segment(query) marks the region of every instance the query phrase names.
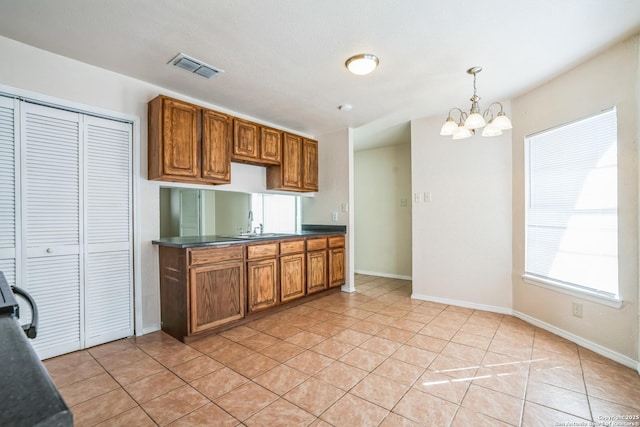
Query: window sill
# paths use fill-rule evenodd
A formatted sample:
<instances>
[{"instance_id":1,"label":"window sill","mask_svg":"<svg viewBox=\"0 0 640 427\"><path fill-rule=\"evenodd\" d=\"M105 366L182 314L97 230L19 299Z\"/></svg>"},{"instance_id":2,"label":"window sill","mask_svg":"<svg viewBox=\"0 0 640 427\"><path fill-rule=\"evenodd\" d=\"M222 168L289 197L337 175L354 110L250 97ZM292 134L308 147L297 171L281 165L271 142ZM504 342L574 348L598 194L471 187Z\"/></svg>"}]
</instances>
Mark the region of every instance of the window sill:
<instances>
[{"instance_id":1,"label":"window sill","mask_svg":"<svg viewBox=\"0 0 640 427\"><path fill-rule=\"evenodd\" d=\"M618 309L622 308L623 300L600 293L597 292L571 286L563 283L545 279L539 277L526 274L522 274L522 280L526 283L544 288L597 303Z\"/></svg>"}]
</instances>

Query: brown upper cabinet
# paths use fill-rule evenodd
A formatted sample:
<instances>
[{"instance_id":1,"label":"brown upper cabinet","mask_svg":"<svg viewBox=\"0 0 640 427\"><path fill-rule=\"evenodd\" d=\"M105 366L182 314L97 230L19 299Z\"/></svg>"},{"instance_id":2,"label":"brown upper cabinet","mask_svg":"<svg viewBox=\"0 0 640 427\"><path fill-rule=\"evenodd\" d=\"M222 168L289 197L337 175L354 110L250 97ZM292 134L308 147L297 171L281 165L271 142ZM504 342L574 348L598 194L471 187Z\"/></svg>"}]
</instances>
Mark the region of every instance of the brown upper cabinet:
<instances>
[{"instance_id":1,"label":"brown upper cabinet","mask_svg":"<svg viewBox=\"0 0 640 427\"><path fill-rule=\"evenodd\" d=\"M202 177L208 181L219 184L231 182L231 168L230 141L231 137L230 133L231 129L229 116L210 110L202 109Z\"/></svg>"},{"instance_id":2,"label":"brown upper cabinet","mask_svg":"<svg viewBox=\"0 0 640 427\"><path fill-rule=\"evenodd\" d=\"M318 192L318 142L313 140L248 121L165 96L161 95L148 102L148 179L177 182L207 184L231 184L231 161L267 167L267 189L302 192Z\"/></svg>"},{"instance_id":3,"label":"brown upper cabinet","mask_svg":"<svg viewBox=\"0 0 640 427\"><path fill-rule=\"evenodd\" d=\"M264 127L252 122L247 121L242 119L234 118L234 127L233 146L232 161L265 166L270 165L280 165L281 155L281 146L282 132L272 128Z\"/></svg>"},{"instance_id":4,"label":"brown upper cabinet","mask_svg":"<svg viewBox=\"0 0 640 427\"><path fill-rule=\"evenodd\" d=\"M217 184L230 183L231 118L224 114L204 109L192 104L160 95L148 103L148 157L148 178L154 180Z\"/></svg>"},{"instance_id":5,"label":"brown upper cabinet","mask_svg":"<svg viewBox=\"0 0 640 427\"><path fill-rule=\"evenodd\" d=\"M318 191L318 142L296 135L285 133L283 138L282 149L282 161L280 166L272 166L267 169L267 189L274 189L294 191L311 192Z\"/></svg>"},{"instance_id":6,"label":"brown upper cabinet","mask_svg":"<svg viewBox=\"0 0 640 427\"><path fill-rule=\"evenodd\" d=\"M311 191L313 192L318 191L318 142L316 141L304 138L303 141L303 159L302 166L303 188L306 191Z\"/></svg>"},{"instance_id":7,"label":"brown upper cabinet","mask_svg":"<svg viewBox=\"0 0 640 427\"><path fill-rule=\"evenodd\" d=\"M233 147L232 160L242 162L253 163L259 161L259 133L260 127L256 124L242 119L234 118L233 123L234 132L233 133Z\"/></svg>"},{"instance_id":8,"label":"brown upper cabinet","mask_svg":"<svg viewBox=\"0 0 640 427\"><path fill-rule=\"evenodd\" d=\"M261 142L260 147L261 151L260 158L262 163L264 164L281 165L281 154L282 138L283 132L275 129L262 126L261 129Z\"/></svg>"}]
</instances>

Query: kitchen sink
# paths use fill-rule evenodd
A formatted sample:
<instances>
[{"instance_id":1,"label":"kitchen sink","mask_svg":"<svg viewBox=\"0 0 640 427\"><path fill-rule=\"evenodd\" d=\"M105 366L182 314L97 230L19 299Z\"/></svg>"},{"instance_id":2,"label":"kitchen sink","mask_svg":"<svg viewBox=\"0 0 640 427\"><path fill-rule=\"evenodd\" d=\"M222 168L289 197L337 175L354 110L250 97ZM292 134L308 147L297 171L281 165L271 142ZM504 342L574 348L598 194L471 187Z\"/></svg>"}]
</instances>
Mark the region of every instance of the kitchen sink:
<instances>
[{"instance_id":1,"label":"kitchen sink","mask_svg":"<svg viewBox=\"0 0 640 427\"><path fill-rule=\"evenodd\" d=\"M222 235L221 237L227 238L240 239L257 239L266 238L279 237L290 236L290 234L276 233L264 233L260 234L256 233L240 233L242 234L230 235Z\"/></svg>"}]
</instances>

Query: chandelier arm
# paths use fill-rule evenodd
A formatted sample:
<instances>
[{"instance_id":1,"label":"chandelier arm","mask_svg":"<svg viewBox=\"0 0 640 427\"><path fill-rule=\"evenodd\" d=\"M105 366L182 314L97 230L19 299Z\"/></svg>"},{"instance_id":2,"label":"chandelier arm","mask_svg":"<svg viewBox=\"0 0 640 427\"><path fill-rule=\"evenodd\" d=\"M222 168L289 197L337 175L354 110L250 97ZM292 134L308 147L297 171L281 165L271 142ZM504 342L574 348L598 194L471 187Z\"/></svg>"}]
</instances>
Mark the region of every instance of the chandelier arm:
<instances>
[{"instance_id":1,"label":"chandelier arm","mask_svg":"<svg viewBox=\"0 0 640 427\"><path fill-rule=\"evenodd\" d=\"M475 66L468 69L467 73L473 75L473 95L471 99L471 108L468 112L456 107L449 110L447 119L441 129L441 135L446 136L453 135L453 139L465 139L478 132L483 127L482 136L494 136L502 134L503 130L512 129L511 122L504 112L504 108L501 102L493 102L484 110L480 109L479 102L481 99L477 94L477 73L482 72L482 67ZM457 110L459 117L457 128L452 116ZM499 112L493 111L493 106L499 106Z\"/></svg>"},{"instance_id":2,"label":"chandelier arm","mask_svg":"<svg viewBox=\"0 0 640 427\"><path fill-rule=\"evenodd\" d=\"M500 114L504 114L504 112L503 105L499 102L492 102L487 108L487 110L490 110L492 106L496 105L500 106Z\"/></svg>"},{"instance_id":3,"label":"chandelier arm","mask_svg":"<svg viewBox=\"0 0 640 427\"><path fill-rule=\"evenodd\" d=\"M451 113L454 111L458 111L459 113L463 113L463 112L460 108L454 107L449 110L448 116L451 117Z\"/></svg>"}]
</instances>

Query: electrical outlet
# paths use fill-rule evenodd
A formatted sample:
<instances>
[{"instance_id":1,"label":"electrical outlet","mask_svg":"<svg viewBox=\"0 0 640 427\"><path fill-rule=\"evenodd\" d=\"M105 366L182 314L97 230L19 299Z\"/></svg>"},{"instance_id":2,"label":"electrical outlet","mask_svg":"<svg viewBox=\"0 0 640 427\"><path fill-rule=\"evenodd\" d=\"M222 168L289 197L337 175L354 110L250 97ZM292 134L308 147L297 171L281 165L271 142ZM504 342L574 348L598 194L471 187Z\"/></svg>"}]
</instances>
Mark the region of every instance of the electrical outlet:
<instances>
[{"instance_id":1,"label":"electrical outlet","mask_svg":"<svg viewBox=\"0 0 640 427\"><path fill-rule=\"evenodd\" d=\"M332 212L331 215L331 221L333 222L337 222L338 220L338 212Z\"/></svg>"},{"instance_id":2,"label":"electrical outlet","mask_svg":"<svg viewBox=\"0 0 640 427\"><path fill-rule=\"evenodd\" d=\"M572 303L572 312L573 316L580 318L584 317L583 316L583 305L578 303L574 303L576 302Z\"/></svg>"}]
</instances>

